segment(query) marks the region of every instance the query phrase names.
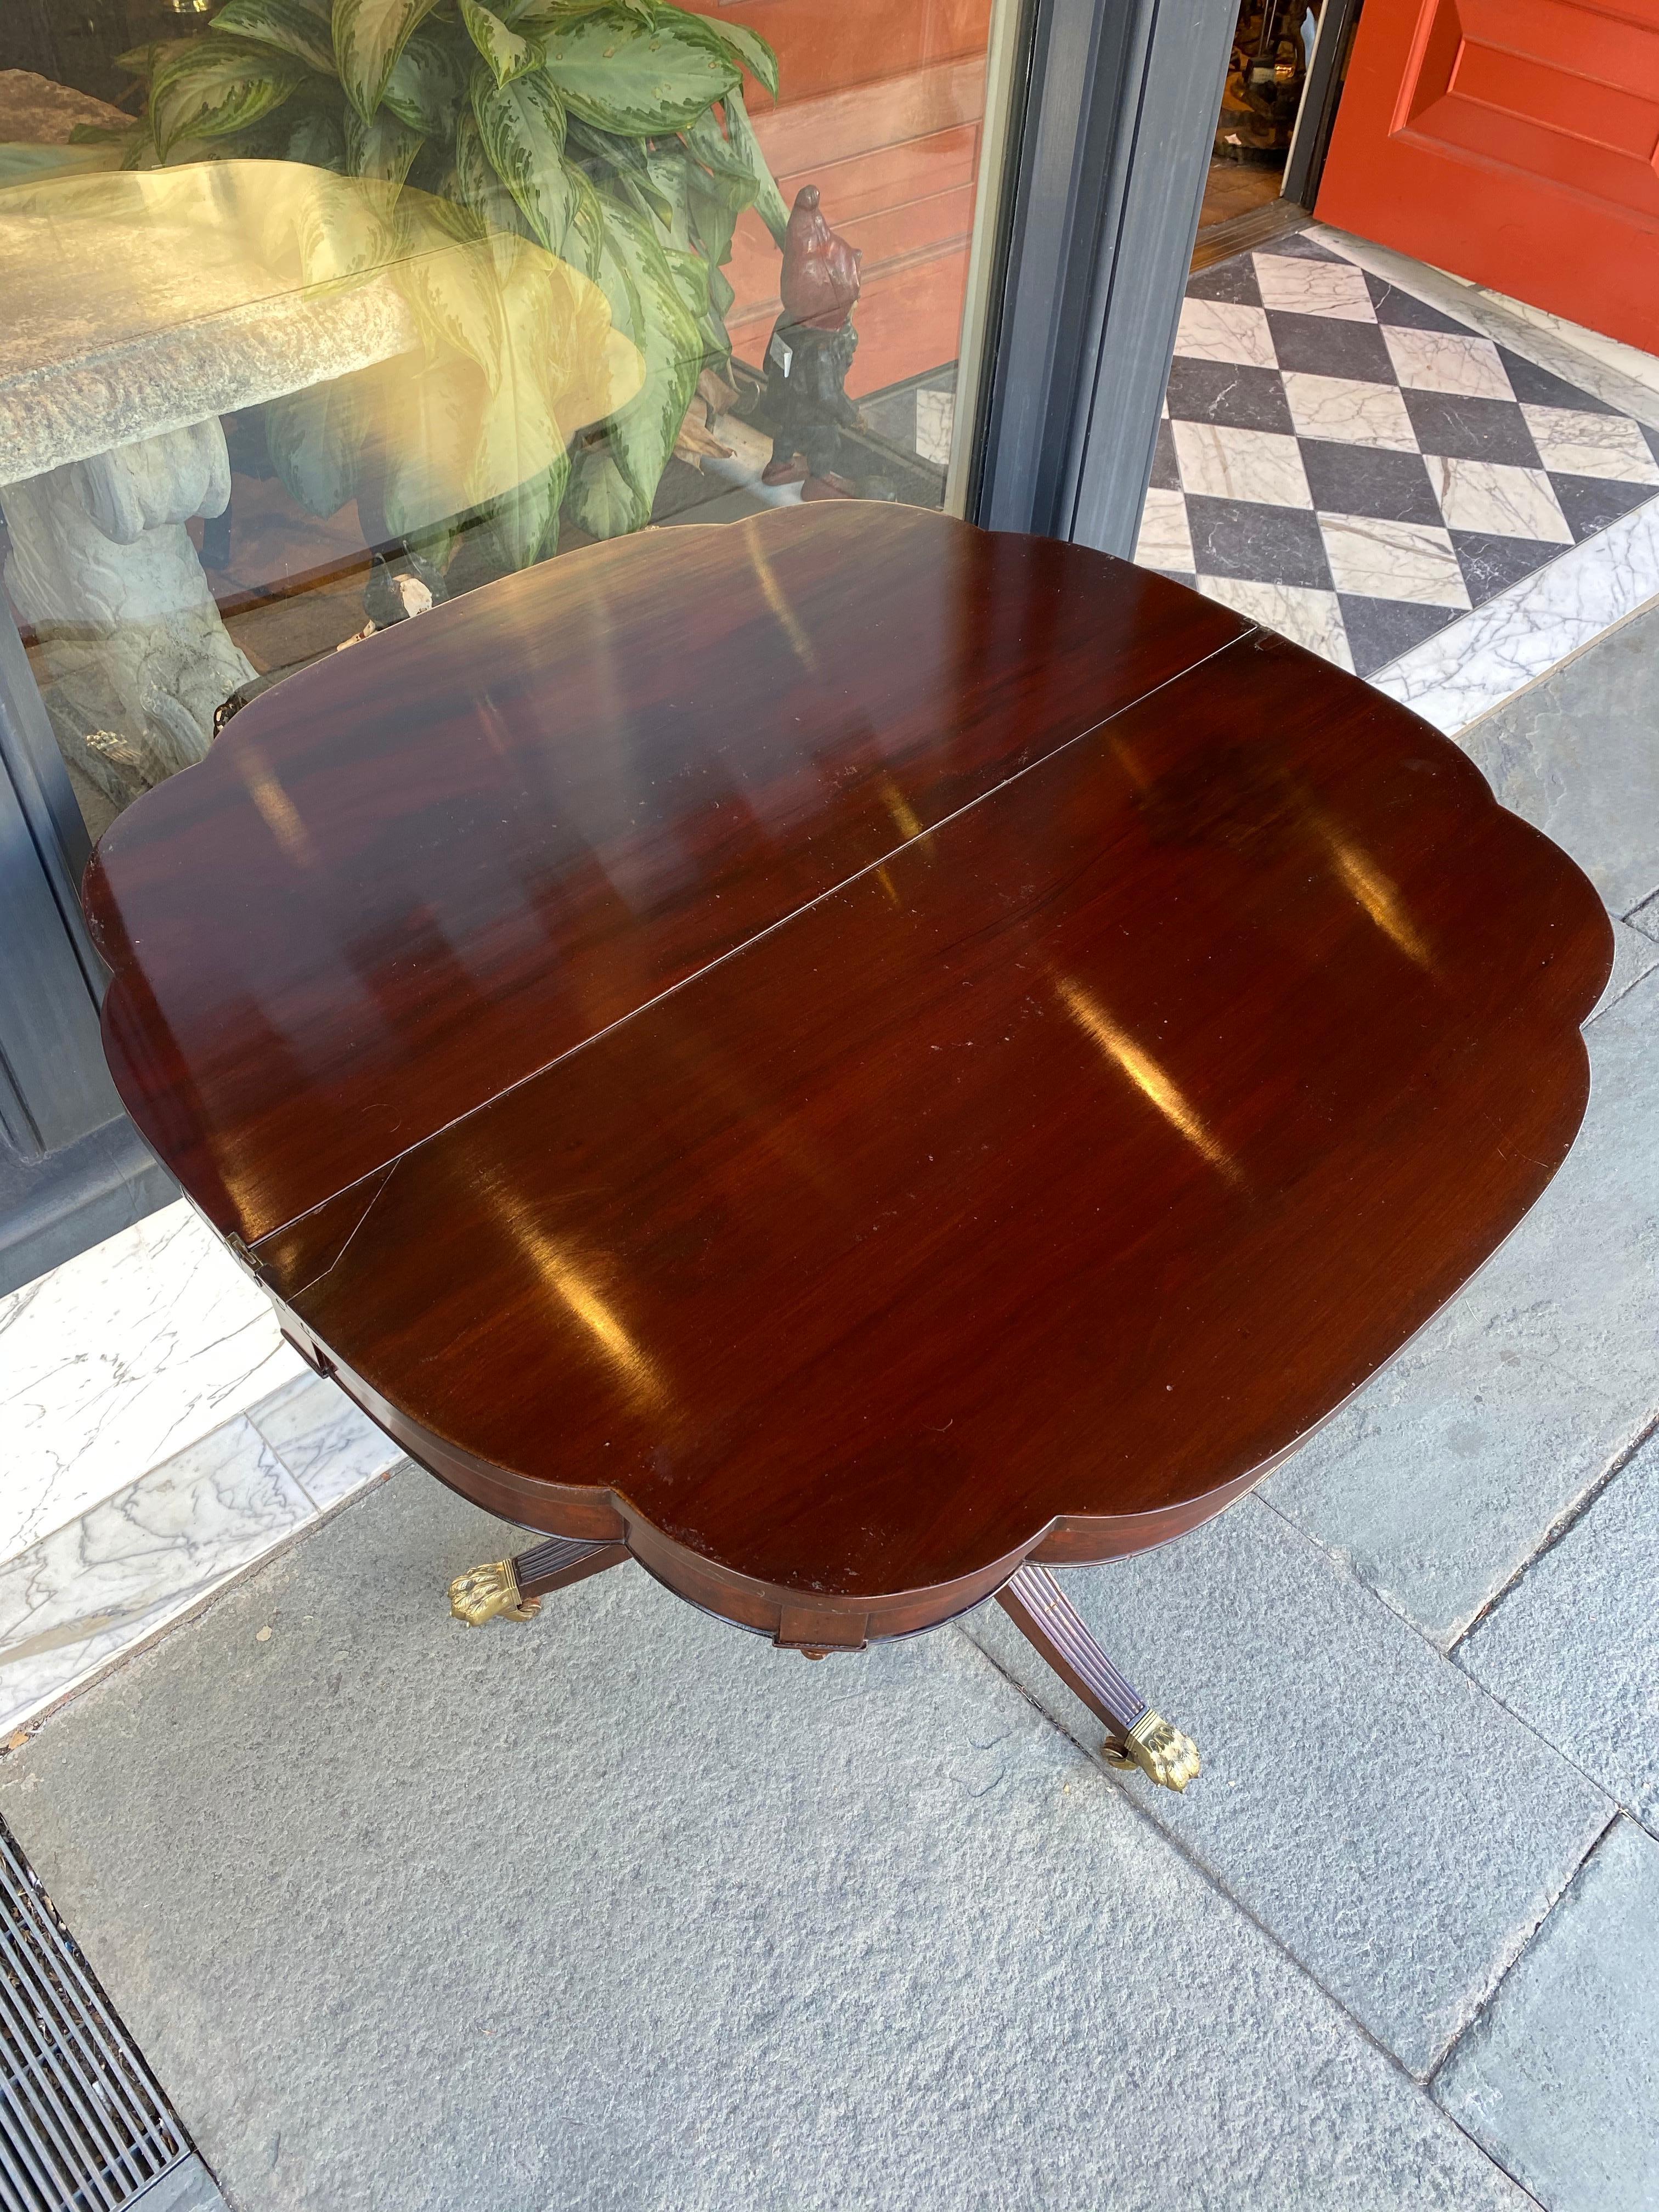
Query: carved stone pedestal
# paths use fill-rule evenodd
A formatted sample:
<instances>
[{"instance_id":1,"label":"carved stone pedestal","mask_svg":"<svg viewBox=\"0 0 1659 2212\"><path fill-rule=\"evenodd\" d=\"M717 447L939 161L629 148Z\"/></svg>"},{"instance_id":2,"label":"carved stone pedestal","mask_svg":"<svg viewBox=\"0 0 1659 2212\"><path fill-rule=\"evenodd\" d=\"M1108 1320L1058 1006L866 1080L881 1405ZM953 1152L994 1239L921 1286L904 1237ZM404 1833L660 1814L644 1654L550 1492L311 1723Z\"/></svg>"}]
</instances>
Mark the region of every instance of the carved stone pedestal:
<instances>
[{"instance_id":1,"label":"carved stone pedestal","mask_svg":"<svg viewBox=\"0 0 1659 2212\"><path fill-rule=\"evenodd\" d=\"M221 423L213 416L8 486L0 495L13 546L4 580L21 616L35 628L47 665L43 693L61 749L100 792L118 806L207 753L216 707L258 672L226 633L185 523L190 517L222 514L230 498L229 464Z\"/></svg>"}]
</instances>

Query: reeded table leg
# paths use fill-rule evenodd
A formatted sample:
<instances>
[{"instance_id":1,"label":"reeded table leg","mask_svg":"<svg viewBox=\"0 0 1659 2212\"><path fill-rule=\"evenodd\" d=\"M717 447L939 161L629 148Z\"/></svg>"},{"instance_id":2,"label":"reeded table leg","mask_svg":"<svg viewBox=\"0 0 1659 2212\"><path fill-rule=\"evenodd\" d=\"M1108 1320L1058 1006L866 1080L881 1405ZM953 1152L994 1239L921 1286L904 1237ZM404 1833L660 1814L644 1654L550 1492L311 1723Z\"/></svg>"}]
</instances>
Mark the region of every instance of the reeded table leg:
<instances>
[{"instance_id":1,"label":"reeded table leg","mask_svg":"<svg viewBox=\"0 0 1659 2212\"><path fill-rule=\"evenodd\" d=\"M543 1595L622 1563L630 1556L625 1545L617 1542L595 1542L554 1537L510 1559L479 1565L453 1580L449 1590L451 1611L458 1618L476 1627L497 1618L525 1621L538 1613Z\"/></svg>"},{"instance_id":2,"label":"reeded table leg","mask_svg":"<svg viewBox=\"0 0 1659 2212\"><path fill-rule=\"evenodd\" d=\"M1048 1570L1027 1561L998 1594L998 1601L1046 1662L1109 1729L1105 1754L1114 1765L1137 1767L1159 1785L1180 1791L1201 1771L1196 1746L1155 1712L1099 1645Z\"/></svg>"}]
</instances>

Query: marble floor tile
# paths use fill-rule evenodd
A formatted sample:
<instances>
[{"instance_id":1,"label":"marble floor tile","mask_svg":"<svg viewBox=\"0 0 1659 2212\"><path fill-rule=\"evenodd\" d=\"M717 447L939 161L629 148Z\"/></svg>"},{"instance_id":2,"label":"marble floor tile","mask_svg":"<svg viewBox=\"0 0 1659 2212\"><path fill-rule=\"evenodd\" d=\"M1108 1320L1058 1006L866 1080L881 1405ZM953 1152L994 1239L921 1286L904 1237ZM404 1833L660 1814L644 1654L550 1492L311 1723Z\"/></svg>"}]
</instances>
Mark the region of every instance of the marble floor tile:
<instances>
[{"instance_id":1,"label":"marble floor tile","mask_svg":"<svg viewBox=\"0 0 1659 2212\"><path fill-rule=\"evenodd\" d=\"M1280 369L1359 380L1392 386L1397 383L1381 330L1372 322L1351 321L1331 316L1273 309L1268 319Z\"/></svg>"},{"instance_id":2,"label":"marble floor tile","mask_svg":"<svg viewBox=\"0 0 1659 2212\"><path fill-rule=\"evenodd\" d=\"M1449 529L1524 538L1564 544L1572 544L1573 536L1544 472L1482 460L1437 455L1426 456L1429 474L1447 525Z\"/></svg>"},{"instance_id":3,"label":"marble floor tile","mask_svg":"<svg viewBox=\"0 0 1659 2212\"><path fill-rule=\"evenodd\" d=\"M1206 422L1174 422L1172 430L1183 489L1189 493L1288 507L1310 508L1312 504L1297 441L1293 436Z\"/></svg>"},{"instance_id":4,"label":"marble floor tile","mask_svg":"<svg viewBox=\"0 0 1659 2212\"><path fill-rule=\"evenodd\" d=\"M1336 591L1466 611L1471 604L1460 565L1448 533L1443 529L1372 518L1321 514L1319 521Z\"/></svg>"},{"instance_id":5,"label":"marble floor tile","mask_svg":"<svg viewBox=\"0 0 1659 2212\"><path fill-rule=\"evenodd\" d=\"M1550 2212L1653 2212L1659 2197L1659 1844L1632 1820L1617 1820L1498 1991L1486 2014L1453 2054L1433 2087L1437 2101Z\"/></svg>"},{"instance_id":6,"label":"marble floor tile","mask_svg":"<svg viewBox=\"0 0 1659 2212\"><path fill-rule=\"evenodd\" d=\"M1659 499L1644 505L1461 618L1391 665L1378 679L1379 686L1449 734L1455 734L1578 652L1659 593Z\"/></svg>"},{"instance_id":7,"label":"marble floor tile","mask_svg":"<svg viewBox=\"0 0 1659 2212\"><path fill-rule=\"evenodd\" d=\"M1247 501L1216 499L1194 495L1187 497L1187 514L1196 568L1200 574L1271 582L1293 587L1332 588L1330 568L1316 517L1306 509L1274 507Z\"/></svg>"},{"instance_id":8,"label":"marble floor tile","mask_svg":"<svg viewBox=\"0 0 1659 2212\"><path fill-rule=\"evenodd\" d=\"M1456 1659L1468 1674L1650 1828L1659 1830L1659 1437L1641 1448L1554 1544L1542 1553L1456 1649Z\"/></svg>"},{"instance_id":9,"label":"marble floor tile","mask_svg":"<svg viewBox=\"0 0 1659 2212\"><path fill-rule=\"evenodd\" d=\"M1304 465L1316 508L1321 512L1366 516L1439 526L1443 520L1430 480L1427 465L1419 453L1397 453L1335 441L1304 438L1300 441Z\"/></svg>"},{"instance_id":10,"label":"marble floor tile","mask_svg":"<svg viewBox=\"0 0 1659 2212\"><path fill-rule=\"evenodd\" d=\"M1294 428L1299 436L1415 454L1418 451L1416 437L1401 392L1391 386L1353 379L1318 375L1301 370L1285 373L1283 384Z\"/></svg>"},{"instance_id":11,"label":"marble floor tile","mask_svg":"<svg viewBox=\"0 0 1659 2212\"><path fill-rule=\"evenodd\" d=\"M1237 302L1188 297L1183 301L1175 348L1176 356L1271 368L1278 363L1265 313L1261 307Z\"/></svg>"},{"instance_id":12,"label":"marble floor tile","mask_svg":"<svg viewBox=\"0 0 1659 2212\"><path fill-rule=\"evenodd\" d=\"M915 435L917 454L938 466L949 467L954 435L956 392L922 388L915 393L916 421Z\"/></svg>"},{"instance_id":13,"label":"marble floor tile","mask_svg":"<svg viewBox=\"0 0 1659 2212\"><path fill-rule=\"evenodd\" d=\"M1427 455L1451 457L1536 471L1540 465L1537 450L1520 404L1411 387L1401 393L1419 448Z\"/></svg>"},{"instance_id":14,"label":"marble floor tile","mask_svg":"<svg viewBox=\"0 0 1659 2212\"><path fill-rule=\"evenodd\" d=\"M1147 493L1133 559L1141 565L1166 571L1191 572L1195 566L1188 521L1185 499L1180 492L1152 489Z\"/></svg>"},{"instance_id":15,"label":"marble floor tile","mask_svg":"<svg viewBox=\"0 0 1659 2212\"><path fill-rule=\"evenodd\" d=\"M1279 372L1238 364L1176 356L1172 362L1166 389L1166 405L1170 419L1218 423L1242 428L1291 434L1294 426Z\"/></svg>"},{"instance_id":16,"label":"marble floor tile","mask_svg":"<svg viewBox=\"0 0 1659 2212\"><path fill-rule=\"evenodd\" d=\"M1509 402L1515 397L1494 343L1485 337L1395 325L1383 327L1384 339L1401 386Z\"/></svg>"},{"instance_id":17,"label":"marble floor tile","mask_svg":"<svg viewBox=\"0 0 1659 2212\"><path fill-rule=\"evenodd\" d=\"M1370 679L1457 618L1453 610L1432 605L1339 592L1339 605L1355 672Z\"/></svg>"},{"instance_id":18,"label":"marble floor tile","mask_svg":"<svg viewBox=\"0 0 1659 2212\"><path fill-rule=\"evenodd\" d=\"M122 1652L134 1646L314 1516L316 1509L247 1418L240 1416L0 1566L0 1735L14 1729Z\"/></svg>"},{"instance_id":19,"label":"marble floor tile","mask_svg":"<svg viewBox=\"0 0 1659 2212\"><path fill-rule=\"evenodd\" d=\"M1351 670L1352 663L1336 595L1334 592L1204 574L1197 586L1203 594L1321 655L1336 665Z\"/></svg>"},{"instance_id":20,"label":"marble floor tile","mask_svg":"<svg viewBox=\"0 0 1659 2212\"><path fill-rule=\"evenodd\" d=\"M250 1412L249 1419L315 1506L326 1509L398 1464L404 1456L400 1448L328 1379L307 1374Z\"/></svg>"},{"instance_id":21,"label":"marble floor tile","mask_svg":"<svg viewBox=\"0 0 1659 2212\"><path fill-rule=\"evenodd\" d=\"M1604 412L1523 404L1522 410L1546 470L1600 477L1644 485L1659 485L1659 465L1642 434L1642 427L1630 418Z\"/></svg>"},{"instance_id":22,"label":"marble floor tile","mask_svg":"<svg viewBox=\"0 0 1659 2212\"><path fill-rule=\"evenodd\" d=\"M1253 256L1256 283L1265 308L1368 323L1375 321L1375 312L1363 271L1347 261L1311 260L1261 252Z\"/></svg>"},{"instance_id":23,"label":"marble floor tile","mask_svg":"<svg viewBox=\"0 0 1659 2212\"><path fill-rule=\"evenodd\" d=\"M283 1341L271 1305L186 1204L179 1200L0 1301L0 1559L15 1554L305 1370L296 1354Z\"/></svg>"}]
</instances>

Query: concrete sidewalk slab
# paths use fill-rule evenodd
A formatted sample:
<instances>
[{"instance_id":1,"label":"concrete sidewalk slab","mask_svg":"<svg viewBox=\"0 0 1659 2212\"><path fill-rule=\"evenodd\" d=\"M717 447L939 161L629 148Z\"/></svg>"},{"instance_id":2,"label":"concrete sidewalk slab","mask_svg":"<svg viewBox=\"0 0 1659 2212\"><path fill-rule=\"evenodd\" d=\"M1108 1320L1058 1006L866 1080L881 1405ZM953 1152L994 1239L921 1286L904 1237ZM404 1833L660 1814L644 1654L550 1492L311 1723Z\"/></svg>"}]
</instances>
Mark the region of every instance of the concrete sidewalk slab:
<instances>
[{"instance_id":1,"label":"concrete sidewalk slab","mask_svg":"<svg viewBox=\"0 0 1659 2212\"><path fill-rule=\"evenodd\" d=\"M1543 1540L1560 1516L1645 1432L1659 1401L1659 978L1651 974L1590 1025L1592 1093L1585 1123L1566 1163L1526 1220L1483 1270L1402 1356L1267 1483L1266 1496L1444 1648L1455 1643Z\"/></svg>"},{"instance_id":2,"label":"concrete sidewalk slab","mask_svg":"<svg viewBox=\"0 0 1659 2212\"><path fill-rule=\"evenodd\" d=\"M1521 2196L1433 2104L955 1630L813 1666L695 1613L629 1567L553 1598L536 1626L470 1632L444 1617L446 1577L510 1541L500 1526L410 1471L398 1474L56 1717L0 1768L0 1803L240 2212L729 2211L996 2212L1267 2208L1325 2212L1520 2207Z\"/></svg>"},{"instance_id":3,"label":"concrete sidewalk slab","mask_svg":"<svg viewBox=\"0 0 1659 2212\"><path fill-rule=\"evenodd\" d=\"M1502 803L1548 834L1585 868L1613 914L1625 915L1659 888L1659 603L1643 611L1461 733L1458 742L1481 769Z\"/></svg>"},{"instance_id":4,"label":"concrete sidewalk slab","mask_svg":"<svg viewBox=\"0 0 1659 2212\"><path fill-rule=\"evenodd\" d=\"M1063 1571L1061 1585L1097 1635L1153 1705L1198 1741L1205 1765L1200 1779L1179 1797L1135 1777L1125 1786L1173 1835L1416 2075L1425 2075L1487 1996L1613 1814L1609 1801L1259 1499L1250 1498L1172 1547L1097 1568ZM1027 1692L1089 1749L1099 1747L1102 1729L993 1604L973 1614L969 1631Z\"/></svg>"},{"instance_id":5,"label":"concrete sidewalk slab","mask_svg":"<svg viewBox=\"0 0 1659 2212\"><path fill-rule=\"evenodd\" d=\"M1659 1437L1642 1447L1556 1544L1539 1558L1458 1649L1458 1662L1547 1741L1555 1745L1651 1828L1659 1829Z\"/></svg>"},{"instance_id":6,"label":"concrete sidewalk slab","mask_svg":"<svg viewBox=\"0 0 1659 2212\"><path fill-rule=\"evenodd\" d=\"M1442 2103L1525 2185L1548 2212L1651 2212L1659 2198L1659 1845L1634 1823L1618 1821L1498 1992L1486 2015L1454 2053L1435 2087Z\"/></svg>"}]
</instances>

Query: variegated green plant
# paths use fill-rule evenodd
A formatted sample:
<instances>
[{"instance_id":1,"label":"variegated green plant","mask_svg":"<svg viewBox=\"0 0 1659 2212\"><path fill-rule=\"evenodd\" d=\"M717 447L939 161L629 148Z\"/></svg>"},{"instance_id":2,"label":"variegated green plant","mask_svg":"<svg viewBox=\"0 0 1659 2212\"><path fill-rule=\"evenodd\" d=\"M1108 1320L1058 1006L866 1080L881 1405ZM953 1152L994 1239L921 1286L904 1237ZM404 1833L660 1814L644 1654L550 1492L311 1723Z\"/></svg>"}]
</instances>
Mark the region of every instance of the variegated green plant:
<instances>
[{"instance_id":1,"label":"variegated green plant","mask_svg":"<svg viewBox=\"0 0 1659 2212\"><path fill-rule=\"evenodd\" d=\"M517 232L574 265L605 292L615 325L638 347L647 368L644 387L578 455L517 504L513 557L529 561L552 549L561 507L593 536L608 537L643 526L705 368L724 368L732 350L723 319L734 295L723 272L739 215L753 204L781 246L787 214L744 110L742 70L777 94L776 58L754 32L657 0L227 0L204 35L143 49L125 58L149 87L144 112L123 158L131 167L213 158L283 158L421 189L455 204L477 236ZM446 333L488 369L492 309L483 301Z\"/></svg>"}]
</instances>

